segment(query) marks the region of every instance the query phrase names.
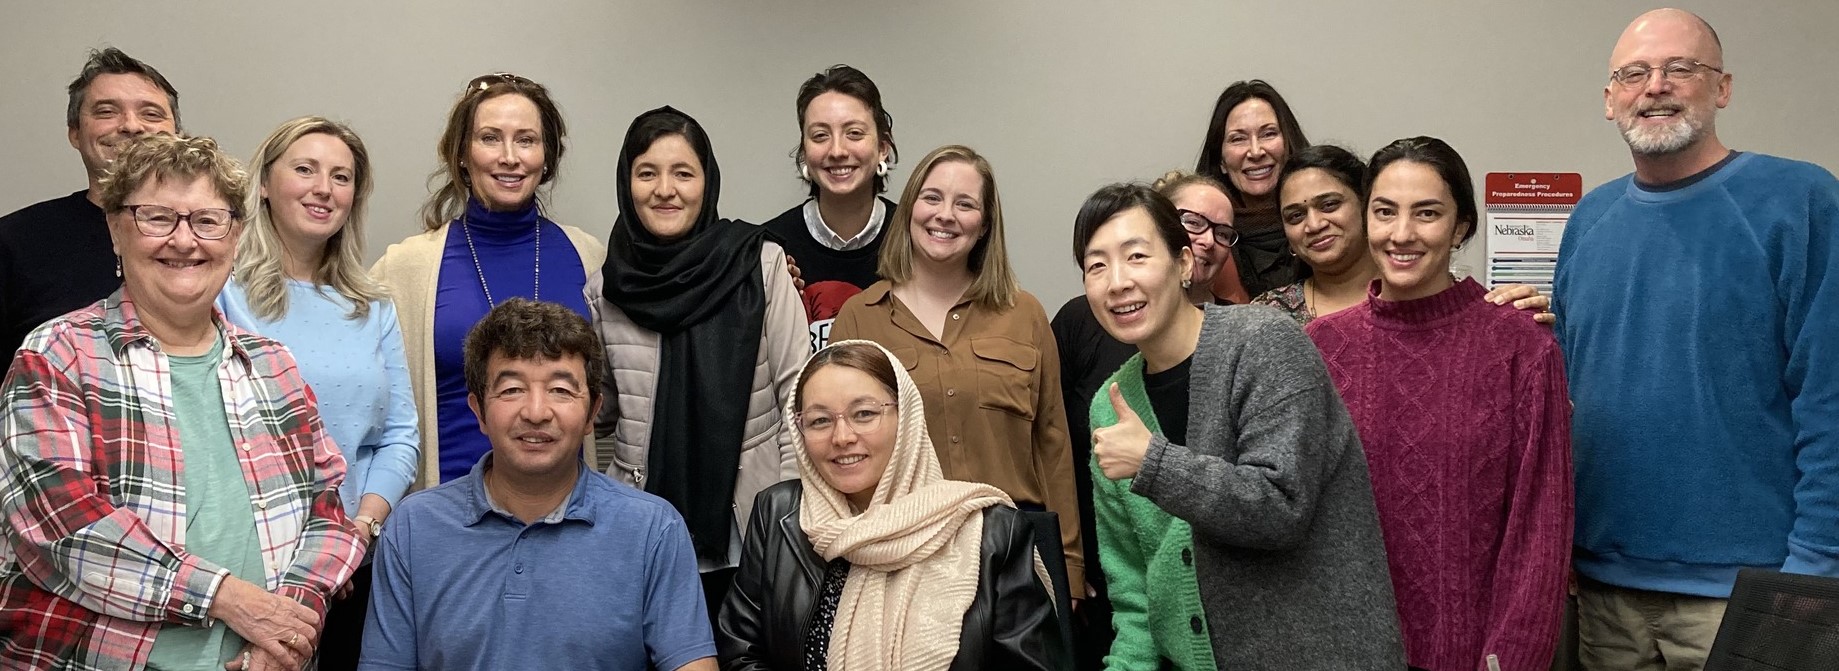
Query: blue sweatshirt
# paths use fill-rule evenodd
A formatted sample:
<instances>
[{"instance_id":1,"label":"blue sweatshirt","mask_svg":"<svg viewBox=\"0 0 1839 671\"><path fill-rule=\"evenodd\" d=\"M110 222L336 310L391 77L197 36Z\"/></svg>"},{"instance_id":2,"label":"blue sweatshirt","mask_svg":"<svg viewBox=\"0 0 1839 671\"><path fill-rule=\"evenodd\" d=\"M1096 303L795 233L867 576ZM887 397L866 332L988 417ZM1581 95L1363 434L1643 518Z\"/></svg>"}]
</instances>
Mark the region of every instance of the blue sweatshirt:
<instances>
[{"instance_id":1,"label":"blue sweatshirt","mask_svg":"<svg viewBox=\"0 0 1839 671\"><path fill-rule=\"evenodd\" d=\"M1839 181L1817 165L1746 152L1682 183L1647 188L1626 176L1591 191L1576 208L1564 232L1553 293L1570 386L1576 485L1576 564L1582 575L1613 585L1682 594L1727 598L1739 567L1777 568L1791 572L1839 576L1839 232Z\"/></svg>"},{"instance_id":2,"label":"blue sweatshirt","mask_svg":"<svg viewBox=\"0 0 1839 671\"><path fill-rule=\"evenodd\" d=\"M335 442L346 462L347 474L339 493L347 515L355 515L364 494L378 494L394 508L415 479L419 463L419 424L395 307L389 300L373 301L364 320L349 320L351 301L327 287L289 279L287 311L277 322L255 316L241 283L231 280L216 301L228 321L283 343L294 356L302 377L312 389L328 436Z\"/></svg>"}]
</instances>

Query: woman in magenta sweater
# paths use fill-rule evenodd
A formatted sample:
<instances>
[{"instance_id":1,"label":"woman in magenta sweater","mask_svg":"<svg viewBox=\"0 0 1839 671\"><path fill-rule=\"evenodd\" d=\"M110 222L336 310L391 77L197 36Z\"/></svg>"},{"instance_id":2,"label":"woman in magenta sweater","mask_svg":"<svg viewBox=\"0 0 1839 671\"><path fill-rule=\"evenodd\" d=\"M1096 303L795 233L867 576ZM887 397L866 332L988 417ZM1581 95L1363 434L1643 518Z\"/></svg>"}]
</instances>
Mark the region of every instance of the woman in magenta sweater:
<instances>
[{"instance_id":1,"label":"woman in magenta sweater","mask_svg":"<svg viewBox=\"0 0 1839 671\"><path fill-rule=\"evenodd\" d=\"M1469 278L1457 283L1449 273L1452 250L1473 236L1479 223L1472 182L1463 159L1441 139L1419 137L1396 141L1373 155L1365 183L1367 248L1380 270L1363 304L1315 320L1306 329L1317 344L1359 431L1369 464L1410 665L1432 671L1542 670L1549 667L1556 646L1564 599L1573 521L1568 402L1561 355L1551 332L1520 311L1483 300L1487 290Z\"/></svg>"}]
</instances>

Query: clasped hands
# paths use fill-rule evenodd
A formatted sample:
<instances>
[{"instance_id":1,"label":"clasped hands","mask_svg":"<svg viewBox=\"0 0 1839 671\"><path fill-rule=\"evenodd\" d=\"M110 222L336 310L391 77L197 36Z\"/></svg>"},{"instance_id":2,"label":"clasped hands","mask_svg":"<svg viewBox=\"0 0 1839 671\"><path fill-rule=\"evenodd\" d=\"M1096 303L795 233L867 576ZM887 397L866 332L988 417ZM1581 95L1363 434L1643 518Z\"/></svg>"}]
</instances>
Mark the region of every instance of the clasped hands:
<instances>
[{"instance_id":1,"label":"clasped hands","mask_svg":"<svg viewBox=\"0 0 1839 671\"><path fill-rule=\"evenodd\" d=\"M268 592L249 582L233 577L226 577L211 607L210 615L223 622L248 643L243 652L224 666L229 671L298 670L312 657L317 642L319 618L313 610L291 599Z\"/></svg>"}]
</instances>

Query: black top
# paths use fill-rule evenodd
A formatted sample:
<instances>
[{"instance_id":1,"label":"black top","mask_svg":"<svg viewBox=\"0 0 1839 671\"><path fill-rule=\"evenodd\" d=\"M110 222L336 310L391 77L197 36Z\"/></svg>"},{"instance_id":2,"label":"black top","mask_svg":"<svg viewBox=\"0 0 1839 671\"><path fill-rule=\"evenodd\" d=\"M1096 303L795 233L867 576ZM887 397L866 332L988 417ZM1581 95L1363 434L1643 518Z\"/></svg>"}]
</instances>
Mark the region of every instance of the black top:
<instances>
[{"instance_id":1,"label":"black top","mask_svg":"<svg viewBox=\"0 0 1839 671\"><path fill-rule=\"evenodd\" d=\"M1190 368L1192 360L1192 356L1166 371L1153 373L1145 371L1144 378L1145 390L1161 430L1162 435L1171 442L1178 445L1186 445L1189 409Z\"/></svg>"},{"instance_id":2,"label":"black top","mask_svg":"<svg viewBox=\"0 0 1839 671\"><path fill-rule=\"evenodd\" d=\"M617 164L617 174L629 175L648 128L660 124L696 130L684 136L702 165L702 205L688 231L673 239L662 239L641 224L630 179L615 180L621 210L609 237L601 275L604 300L621 311L634 325L660 336L651 411L645 490L671 503L681 513L699 559L728 559L736 513L726 499L708 494L732 491L737 481L748 411L767 304L761 259L768 232L754 225L719 217L720 168L708 139L695 119L666 105L639 115L628 129Z\"/></svg>"},{"instance_id":3,"label":"black top","mask_svg":"<svg viewBox=\"0 0 1839 671\"><path fill-rule=\"evenodd\" d=\"M880 232L870 243L858 249L843 251L832 249L812 237L803 214L803 203L788 209L764 224L791 256L795 256L808 289L822 282L839 281L854 286L859 290L865 289L880 279L877 272L880 250L898 205L881 198L885 213Z\"/></svg>"},{"instance_id":4,"label":"black top","mask_svg":"<svg viewBox=\"0 0 1839 671\"><path fill-rule=\"evenodd\" d=\"M1138 352L1135 347L1118 341L1102 328L1084 295L1078 295L1068 300L1053 317L1051 324L1060 358L1062 390L1080 509L1088 581L1103 594L1105 589L1102 570L1096 570L1102 560L1097 545L1090 464L1091 447L1090 404L1101 393L1104 382ZM1186 404L1181 407L1185 426ZM1226 305L1232 304L1222 299L1215 304ZM1155 408L1160 419L1162 409ZM1165 434L1174 440L1174 434Z\"/></svg>"},{"instance_id":5,"label":"black top","mask_svg":"<svg viewBox=\"0 0 1839 671\"><path fill-rule=\"evenodd\" d=\"M821 587L816 611L806 634L805 657L805 671L827 671L827 653L841 595L851 567L847 560L839 558L829 562Z\"/></svg>"},{"instance_id":6,"label":"black top","mask_svg":"<svg viewBox=\"0 0 1839 671\"><path fill-rule=\"evenodd\" d=\"M879 256L897 205L882 198L885 213L880 232L872 241L859 249L840 251L823 245L811 235L803 215L803 204L791 208L764 224L773 240L782 245L788 255L795 260L806 286L802 293L812 333L813 352L828 344L828 333L831 324L847 300L879 280L878 270Z\"/></svg>"},{"instance_id":7,"label":"black top","mask_svg":"<svg viewBox=\"0 0 1839 671\"><path fill-rule=\"evenodd\" d=\"M1290 285L1308 276L1310 268L1294 255L1289 246L1278 210L1274 207L1252 209L1235 208L1234 225L1241 235L1240 240L1231 248L1240 276L1241 283L1249 297L1256 297L1272 289Z\"/></svg>"},{"instance_id":8,"label":"black top","mask_svg":"<svg viewBox=\"0 0 1839 671\"><path fill-rule=\"evenodd\" d=\"M1088 582L1102 593L1105 589L1100 554L1097 545L1096 518L1093 503L1091 472L1090 404L1106 380L1137 352L1135 347L1118 341L1102 328L1084 295L1078 295L1066 302L1053 317L1051 324L1060 358L1062 390L1079 507Z\"/></svg>"},{"instance_id":9,"label":"black top","mask_svg":"<svg viewBox=\"0 0 1839 671\"><path fill-rule=\"evenodd\" d=\"M0 352L9 368L15 353L27 334L42 323L106 298L121 286L105 213L87 199L87 191L79 191L70 195L34 204L0 218Z\"/></svg>"}]
</instances>

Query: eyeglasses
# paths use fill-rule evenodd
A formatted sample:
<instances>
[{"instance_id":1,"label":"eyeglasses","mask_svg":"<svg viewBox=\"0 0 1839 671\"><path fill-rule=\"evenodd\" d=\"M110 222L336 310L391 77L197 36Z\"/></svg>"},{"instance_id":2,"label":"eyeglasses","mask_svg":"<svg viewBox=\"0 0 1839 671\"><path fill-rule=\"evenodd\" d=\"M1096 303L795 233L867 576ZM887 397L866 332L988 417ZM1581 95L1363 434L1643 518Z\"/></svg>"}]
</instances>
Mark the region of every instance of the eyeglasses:
<instances>
[{"instance_id":1,"label":"eyeglasses","mask_svg":"<svg viewBox=\"0 0 1839 671\"><path fill-rule=\"evenodd\" d=\"M795 422L806 440L826 440L832 437L837 426L846 420L856 434L874 433L880 428L883 417L893 412L894 402L883 403L865 403L850 408L846 414L806 411L795 414Z\"/></svg>"},{"instance_id":2,"label":"eyeglasses","mask_svg":"<svg viewBox=\"0 0 1839 671\"><path fill-rule=\"evenodd\" d=\"M1690 59L1674 59L1658 67L1651 66L1644 63L1634 63L1611 71L1610 76L1613 81L1625 87L1637 87L1645 85L1653 72L1659 70L1670 83L1685 83L1696 77L1701 69L1721 73L1721 68Z\"/></svg>"},{"instance_id":3,"label":"eyeglasses","mask_svg":"<svg viewBox=\"0 0 1839 671\"><path fill-rule=\"evenodd\" d=\"M1190 210L1178 209L1179 218L1184 229L1193 234L1200 234L1211 230L1215 239L1219 244L1230 247L1234 245L1239 239L1239 232L1229 224L1222 224L1213 222L1205 216Z\"/></svg>"},{"instance_id":4,"label":"eyeglasses","mask_svg":"<svg viewBox=\"0 0 1839 671\"><path fill-rule=\"evenodd\" d=\"M466 92L484 91L495 85L511 83L533 83L529 79L507 72L500 72L474 77L466 87Z\"/></svg>"},{"instance_id":5,"label":"eyeglasses","mask_svg":"<svg viewBox=\"0 0 1839 671\"><path fill-rule=\"evenodd\" d=\"M139 205L124 205L121 209L129 211L134 218L138 230L144 235L150 237L165 237L173 234L180 222L188 222L195 237L206 240L218 240L227 236L238 217L236 211L220 208L204 208L181 214L170 208L158 205L143 204Z\"/></svg>"}]
</instances>

